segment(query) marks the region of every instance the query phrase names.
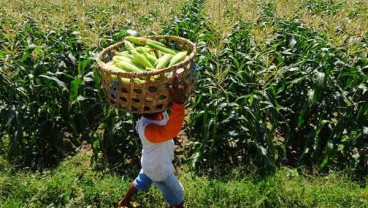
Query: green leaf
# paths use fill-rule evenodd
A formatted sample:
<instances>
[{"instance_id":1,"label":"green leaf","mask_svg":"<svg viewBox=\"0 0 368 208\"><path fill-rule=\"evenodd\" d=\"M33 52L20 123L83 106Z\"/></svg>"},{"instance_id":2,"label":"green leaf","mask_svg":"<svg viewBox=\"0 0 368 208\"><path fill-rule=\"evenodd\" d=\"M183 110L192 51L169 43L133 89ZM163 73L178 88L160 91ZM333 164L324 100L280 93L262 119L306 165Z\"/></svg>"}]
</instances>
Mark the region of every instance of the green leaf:
<instances>
[{"instance_id":1,"label":"green leaf","mask_svg":"<svg viewBox=\"0 0 368 208\"><path fill-rule=\"evenodd\" d=\"M78 69L79 75L80 75L84 74L85 68L86 70L87 66L89 66L92 60L90 59L84 59L86 60L79 61L78 64Z\"/></svg>"},{"instance_id":2,"label":"green leaf","mask_svg":"<svg viewBox=\"0 0 368 208\"><path fill-rule=\"evenodd\" d=\"M254 99L254 94L250 94L252 95L249 95L248 101L249 101L250 106L252 106Z\"/></svg>"},{"instance_id":3,"label":"green leaf","mask_svg":"<svg viewBox=\"0 0 368 208\"><path fill-rule=\"evenodd\" d=\"M79 76L78 78L74 79L71 83L70 88L70 96L69 100L72 102L76 100L78 96L78 91L80 84L81 86L82 80Z\"/></svg>"},{"instance_id":4,"label":"green leaf","mask_svg":"<svg viewBox=\"0 0 368 208\"><path fill-rule=\"evenodd\" d=\"M304 125L305 118L305 114L307 110L308 106L307 104L304 104L303 108L298 117L298 126L299 128L302 127L303 123Z\"/></svg>"},{"instance_id":5,"label":"green leaf","mask_svg":"<svg viewBox=\"0 0 368 208\"><path fill-rule=\"evenodd\" d=\"M29 57L29 53L26 51L25 51L22 56L21 58L21 62L23 62Z\"/></svg>"},{"instance_id":6,"label":"green leaf","mask_svg":"<svg viewBox=\"0 0 368 208\"><path fill-rule=\"evenodd\" d=\"M72 53L69 53L68 56L69 59L73 65L77 65L77 60L73 55Z\"/></svg>"},{"instance_id":7,"label":"green leaf","mask_svg":"<svg viewBox=\"0 0 368 208\"><path fill-rule=\"evenodd\" d=\"M62 87L63 91L66 90L64 91L68 91L68 90L65 83L58 79L57 77L44 75L42 75L38 76L55 82L56 82L58 86Z\"/></svg>"},{"instance_id":8,"label":"green leaf","mask_svg":"<svg viewBox=\"0 0 368 208\"><path fill-rule=\"evenodd\" d=\"M320 163L320 168L324 168L328 163L329 159L329 156L326 154L321 164Z\"/></svg>"},{"instance_id":9,"label":"green leaf","mask_svg":"<svg viewBox=\"0 0 368 208\"><path fill-rule=\"evenodd\" d=\"M43 56L44 54L41 47L37 46L37 48L36 46L34 50L35 52L38 56Z\"/></svg>"}]
</instances>

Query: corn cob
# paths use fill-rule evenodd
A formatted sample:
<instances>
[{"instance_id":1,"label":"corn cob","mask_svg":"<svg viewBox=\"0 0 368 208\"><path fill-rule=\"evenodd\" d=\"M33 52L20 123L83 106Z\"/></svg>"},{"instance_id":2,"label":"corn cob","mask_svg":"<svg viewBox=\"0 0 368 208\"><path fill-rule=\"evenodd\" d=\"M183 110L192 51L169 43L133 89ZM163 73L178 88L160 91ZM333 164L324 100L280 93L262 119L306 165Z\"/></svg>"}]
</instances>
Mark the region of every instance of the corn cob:
<instances>
[{"instance_id":1,"label":"corn cob","mask_svg":"<svg viewBox=\"0 0 368 208\"><path fill-rule=\"evenodd\" d=\"M136 50L132 50L131 52L133 55L133 60L137 62L140 65L144 67L154 68L154 67L150 62L150 61L146 59L146 57L142 54L138 53Z\"/></svg>"},{"instance_id":2,"label":"corn cob","mask_svg":"<svg viewBox=\"0 0 368 208\"><path fill-rule=\"evenodd\" d=\"M117 79L117 75L111 74L111 76L110 76L112 80L116 80Z\"/></svg>"},{"instance_id":3,"label":"corn cob","mask_svg":"<svg viewBox=\"0 0 368 208\"><path fill-rule=\"evenodd\" d=\"M138 51L139 53L143 53L143 51L149 52L150 49L149 49L145 47L140 46L135 48L137 52Z\"/></svg>"},{"instance_id":4,"label":"corn cob","mask_svg":"<svg viewBox=\"0 0 368 208\"><path fill-rule=\"evenodd\" d=\"M147 45L143 47L147 50L145 51L147 52L153 56L155 56L157 60L156 54L155 54L154 50L157 50L155 49L154 49L151 47Z\"/></svg>"},{"instance_id":5,"label":"corn cob","mask_svg":"<svg viewBox=\"0 0 368 208\"><path fill-rule=\"evenodd\" d=\"M129 36L125 37L125 40L127 40L137 45L146 45L146 41L147 39L142 37L138 37Z\"/></svg>"},{"instance_id":6,"label":"corn cob","mask_svg":"<svg viewBox=\"0 0 368 208\"><path fill-rule=\"evenodd\" d=\"M114 56L112 60L113 61L120 61L129 63L138 67L136 62L133 60L124 56Z\"/></svg>"},{"instance_id":7,"label":"corn cob","mask_svg":"<svg viewBox=\"0 0 368 208\"><path fill-rule=\"evenodd\" d=\"M154 65L157 61L158 59L154 56L153 56L145 51L143 49L143 55L149 60L152 65Z\"/></svg>"},{"instance_id":8,"label":"corn cob","mask_svg":"<svg viewBox=\"0 0 368 208\"><path fill-rule=\"evenodd\" d=\"M156 64L156 69L159 69L164 68L168 65L170 61L173 57L171 54L167 54L163 55L160 59L159 58Z\"/></svg>"},{"instance_id":9,"label":"corn cob","mask_svg":"<svg viewBox=\"0 0 368 208\"><path fill-rule=\"evenodd\" d=\"M174 65L182 61L186 58L188 52L187 51L184 51L177 53L170 61L169 67L170 66Z\"/></svg>"},{"instance_id":10,"label":"corn cob","mask_svg":"<svg viewBox=\"0 0 368 208\"><path fill-rule=\"evenodd\" d=\"M125 40L127 40L137 45L149 45L146 43L150 42L152 44L159 45L165 47L166 47L163 43L149 39L142 37L138 37L129 36L125 37Z\"/></svg>"},{"instance_id":11,"label":"corn cob","mask_svg":"<svg viewBox=\"0 0 368 208\"><path fill-rule=\"evenodd\" d=\"M163 55L161 51L156 49L153 49L153 51L158 59L162 57Z\"/></svg>"},{"instance_id":12,"label":"corn cob","mask_svg":"<svg viewBox=\"0 0 368 208\"><path fill-rule=\"evenodd\" d=\"M148 43L146 44L153 48L155 48L162 51L163 52L168 53L174 55L177 53L174 50L170 49L165 46L164 47L161 43L159 44L158 45L159 42L147 39L146 43Z\"/></svg>"},{"instance_id":13,"label":"corn cob","mask_svg":"<svg viewBox=\"0 0 368 208\"><path fill-rule=\"evenodd\" d=\"M114 60L113 59L112 64L115 66L122 69L123 70L127 72L140 72L145 71L141 69L134 65L124 61L118 61Z\"/></svg>"},{"instance_id":14,"label":"corn cob","mask_svg":"<svg viewBox=\"0 0 368 208\"><path fill-rule=\"evenodd\" d=\"M154 75L150 77L151 82L152 81L155 81L159 79L160 77L160 75Z\"/></svg>"},{"instance_id":15,"label":"corn cob","mask_svg":"<svg viewBox=\"0 0 368 208\"><path fill-rule=\"evenodd\" d=\"M128 51L130 52L128 53L133 53L131 52L135 50L135 49L134 45L130 42L126 40L124 42L125 47L127 50Z\"/></svg>"},{"instance_id":16,"label":"corn cob","mask_svg":"<svg viewBox=\"0 0 368 208\"><path fill-rule=\"evenodd\" d=\"M128 85L130 83L130 79L129 78L125 78L123 77L119 79L121 80L120 81L125 84Z\"/></svg>"},{"instance_id":17,"label":"corn cob","mask_svg":"<svg viewBox=\"0 0 368 208\"><path fill-rule=\"evenodd\" d=\"M133 59L133 57L128 51L124 51L122 52L118 52L113 55L118 56L126 57L132 59Z\"/></svg>"},{"instance_id":18,"label":"corn cob","mask_svg":"<svg viewBox=\"0 0 368 208\"><path fill-rule=\"evenodd\" d=\"M152 102L153 100L153 98L149 97L147 97L144 99L148 102Z\"/></svg>"},{"instance_id":19,"label":"corn cob","mask_svg":"<svg viewBox=\"0 0 368 208\"><path fill-rule=\"evenodd\" d=\"M106 63L99 61L98 61L99 63L107 68L111 69L111 71L117 72L121 71L125 71L122 69L117 67L111 62ZM123 83L127 85L130 83L130 79L128 78L121 77L120 80ZM111 76L110 76L112 80L116 80L118 78L117 75L111 74ZM139 79L135 81L139 84L144 84L145 82L146 81L142 80Z\"/></svg>"},{"instance_id":20,"label":"corn cob","mask_svg":"<svg viewBox=\"0 0 368 208\"><path fill-rule=\"evenodd\" d=\"M150 62L153 66L154 64L157 60L156 56L155 55L151 55L150 52L151 49L144 47L136 47L136 51L145 56L145 57L149 62L150 60Z\"/></svg>"},{"instance_id":21,"label":"corn cob","mask_svg":"<svg viewBox=\"0 0 368 208\"><path fill-rule=\"evenodd\" d=\"M144 69L147 71L151 71L155 70L155 68L151 68L147 67Z\"/></svg>"},{"instance_id":22,"label":"corn cob","mask_svg":"<svg viewBox=\"0 0 368 208\"><path fill-rule=\"evenodd\" d=\"M147 39L146 42L147 43L153 44L161 46L166 47L163 43L153 40L149 39ZM151 46L149 44L146 45Z\"/></svg>"},{"instance_id":23,"label":"corn cob","mask_svg":"<svg viewBox=\"0 0 368 208\"><path fill-rule=\"evenodd\" d=\"M114 72L120 72L123 70L119 68L112 64L112 62L105 63L100 61L97 61L106 68L109 69ZM114 76L116 76L115 74Z\"/></svg>"},{"instance_id":24,"label":"corn cob","mask_svg":"<svg viewBox=\"0 0 368 208\"><path fill-rule=\"evenodd\" d=\"M127 85L130 84L130 80L131 79L127 78L122 77L121 79L120 77L121 82ZM137 78L133 80L135 83L140 84L144 84L145 82L145 81Z\"/></svg>"}]
</instances>

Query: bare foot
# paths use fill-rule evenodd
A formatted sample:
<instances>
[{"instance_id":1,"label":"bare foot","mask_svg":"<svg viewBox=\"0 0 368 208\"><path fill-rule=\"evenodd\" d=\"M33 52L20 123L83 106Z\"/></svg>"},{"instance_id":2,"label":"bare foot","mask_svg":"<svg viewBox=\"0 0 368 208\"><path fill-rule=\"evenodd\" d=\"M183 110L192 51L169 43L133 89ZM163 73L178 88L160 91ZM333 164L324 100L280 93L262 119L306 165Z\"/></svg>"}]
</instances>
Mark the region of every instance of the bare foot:
<instances>
[{"instance_id":1,"label":"bare foot","mask_svg":"<svg viewBox=\"0 0 368 208\"><path fill-rule=\"evenodd\" d=\"M123 198L120 202L119 200L118 207L119 208L127 208L128 206L128 202L126 202Z\"/></svg>"}]
</instances>

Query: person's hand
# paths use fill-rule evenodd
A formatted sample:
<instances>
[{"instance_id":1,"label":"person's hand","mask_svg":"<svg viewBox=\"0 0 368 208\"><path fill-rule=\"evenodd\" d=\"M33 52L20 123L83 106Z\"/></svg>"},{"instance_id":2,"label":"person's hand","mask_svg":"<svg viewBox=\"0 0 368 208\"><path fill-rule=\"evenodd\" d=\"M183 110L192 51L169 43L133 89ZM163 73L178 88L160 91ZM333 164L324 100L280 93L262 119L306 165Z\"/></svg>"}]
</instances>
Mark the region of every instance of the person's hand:
<instances>
[{"instance_id":1,"label":"person's hand","mask_svg":"<svg viewBox=\"0 0 368 208\"><path fill-rule=\"evenodd\" d=\"M176 74L174 77L174 79L172 85L170 85L170 92L174 102L178 103L179 104L184 104L185 100L185 97L187 86L184 82L181 75Z\"/></svg>"}]
</instances>

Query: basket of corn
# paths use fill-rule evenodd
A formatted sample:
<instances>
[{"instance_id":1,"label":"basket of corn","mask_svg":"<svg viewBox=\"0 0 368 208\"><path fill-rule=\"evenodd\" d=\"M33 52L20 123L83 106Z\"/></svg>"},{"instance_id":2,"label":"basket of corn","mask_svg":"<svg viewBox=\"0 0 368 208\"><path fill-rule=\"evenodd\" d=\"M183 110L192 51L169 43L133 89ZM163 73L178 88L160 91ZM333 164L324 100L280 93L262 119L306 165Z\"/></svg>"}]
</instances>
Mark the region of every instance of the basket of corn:
<instances>
[{"instance_id":1,"label":"basket of corn","mask_svg":"<svg viewBox=\"0 0 368 208\"><path fill-rule=\"evenodd\" d=\"M164 110L172 105L172 100L169 88L175 76L180 76L187 86L186 97L187 99L193 90L196 82L195 75L195 66L196 48L195 44L188 40L177 36L162 36L132 37L128 36L122 41L106 48L99 54L97 61L98 68L101 74L102 80L102 85L107 95L107 98L114 107L138 114L159 112Z\"/></svg>"}]
</instances>

